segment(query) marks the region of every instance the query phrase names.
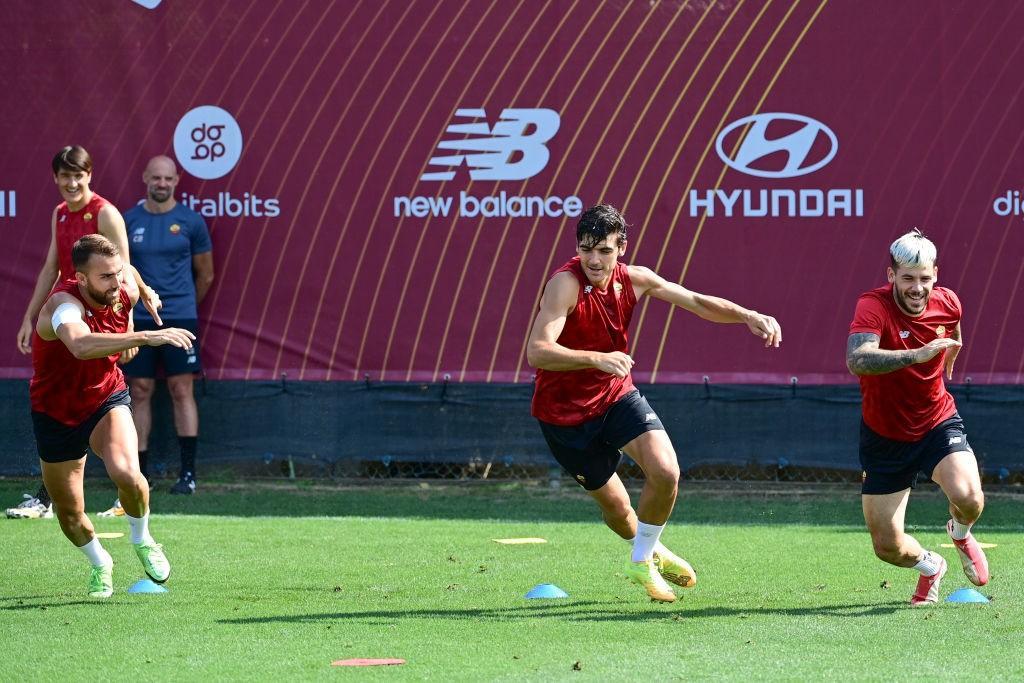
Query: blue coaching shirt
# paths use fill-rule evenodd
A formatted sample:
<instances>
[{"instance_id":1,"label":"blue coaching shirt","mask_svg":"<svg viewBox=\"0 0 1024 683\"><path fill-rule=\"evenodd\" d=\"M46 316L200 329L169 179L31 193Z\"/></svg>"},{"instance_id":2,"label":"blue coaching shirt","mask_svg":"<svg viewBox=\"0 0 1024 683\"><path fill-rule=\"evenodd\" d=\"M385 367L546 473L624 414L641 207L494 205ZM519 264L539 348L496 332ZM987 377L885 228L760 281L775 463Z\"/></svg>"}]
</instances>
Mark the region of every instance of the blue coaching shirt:
<instances>
[{"instance_id":1,"label":"blue coaching shirt","mask_svg":"<svg viewBox=\"0 0 1024 683\"><path fill-rule=\"evenodd\" d=\"M205 220L198 213L179 202L171 211L160 214L149 213L141 203L124 213L128 237L131 263L140 273L144 281L157 291L163 303L160 313L163 320L197 320L196 293L192 267L192 256L213 250ZM134 309L135 318L152 322L152 317L140 302Z\"/></svg>"}]
</instances>

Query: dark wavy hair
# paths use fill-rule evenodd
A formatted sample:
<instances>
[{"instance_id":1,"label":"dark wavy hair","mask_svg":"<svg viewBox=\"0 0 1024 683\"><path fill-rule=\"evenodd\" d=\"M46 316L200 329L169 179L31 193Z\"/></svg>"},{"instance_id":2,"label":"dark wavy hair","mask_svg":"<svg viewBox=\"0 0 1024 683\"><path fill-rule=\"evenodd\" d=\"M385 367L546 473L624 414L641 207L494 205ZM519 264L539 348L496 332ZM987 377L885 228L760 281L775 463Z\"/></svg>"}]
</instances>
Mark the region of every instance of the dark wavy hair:
<instances>
[{"instance_id":1,"label":"dark wavy hair","mask_svg":"<svg viewBox=\"0 0 1024 683\"><path fill-rule=\"evenodd\" d=\"M91 157L87 151L81 146L76 145L63 147L54 157L52 161L52 166L53 174L57 175L60 170L66 170L76 172L91 173L93 164Z\"/></svg>"},{"instance_id":2,"label":"dark wavy hair","mask_svg":"<svg viewBox=\"0 0 1024 683\"><path fill-rule=\"evenodd\" d=\"M584 247L592 248L610 235L618 234L617 246L621 246L627 239L627 225L623 216L616 208L608 204L600 204L587 209L581 216L578 222L576 234L577 244Z\"/></svg>"}]
</instances>

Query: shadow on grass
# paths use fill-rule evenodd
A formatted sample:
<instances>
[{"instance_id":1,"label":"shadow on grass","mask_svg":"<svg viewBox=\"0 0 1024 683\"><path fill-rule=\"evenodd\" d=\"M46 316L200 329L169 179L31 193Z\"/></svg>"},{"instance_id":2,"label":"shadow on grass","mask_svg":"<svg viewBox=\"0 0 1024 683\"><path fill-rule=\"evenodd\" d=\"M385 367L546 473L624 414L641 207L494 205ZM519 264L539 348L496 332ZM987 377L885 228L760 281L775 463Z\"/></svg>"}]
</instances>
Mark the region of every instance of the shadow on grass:
<instances>
[{"instance_id":1,"label":"shadow on grass","mask_svg":"<svg viewBox=\"0 0 1024 683\"><path fill-rule=\"evenodd\" d=\"M825 616L858 618L892 613L908 607L906 602L865 603L786 608L756 607L745 608L711 607L691 609L669 606L658 609L646 609L639 611L624 611L622 603L612 604L594 601L582 601L492 609L435 609L360 611L222 619L218 623L244 626L249 625L279 623L300 624L347 620L376 625L385 625L404 619L522 621L534 619L557 619L576 622L607 622L664 620L673 621L721 617L728 618L747 618L761 616Z\"/></svg>"},{"instance_id":2,"label":"shadow on grass","mask_svg":"<svg viewBox=\"0 0 1024 683\"><path fill-rule=\"evenodd\" d=\"M7 598L6 600L19 601L17 604L4 605L0 606L0 611L10 611L43 610L84 605L97 606L107 604L103 599L81 600L70 600L62 602L28 603L22 603L21 601L28 600L35 600L41 598L51 596L26 596L24 597L15 597Z\"/></svg>"}]
</instances>

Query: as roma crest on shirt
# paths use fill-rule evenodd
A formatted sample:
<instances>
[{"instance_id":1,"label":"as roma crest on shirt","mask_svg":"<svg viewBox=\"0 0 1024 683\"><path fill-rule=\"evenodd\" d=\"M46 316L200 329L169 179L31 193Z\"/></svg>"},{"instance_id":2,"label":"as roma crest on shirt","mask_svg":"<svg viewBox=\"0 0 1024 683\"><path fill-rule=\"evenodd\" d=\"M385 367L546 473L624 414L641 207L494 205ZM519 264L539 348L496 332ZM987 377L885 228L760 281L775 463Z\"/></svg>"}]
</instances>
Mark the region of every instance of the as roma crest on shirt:
<instances>
[{"instance_id":1,"label":"as roma crest on shirt","mask_svg":"<svg viewBox=\"0 0 1024 683\"><path fill-rule=\"evenodd\" d=\"M179 234L181 230L181 227L177 224L176 223L171 225L169 229L170 233L175 234Z\"/></svg>"},{"instance_id":2,"label":"as roma crest on shirt","mask_svg":"<svg viewBox=\"0 0 1024 683\"><path fill-rule=\"evenodd\" d=\"M615 282L613 285L613 288L616 294L617 294L621 293L623 289L623 285L619 282Z\"/></svg>"},{"instance_id":3,"label":"as roma crest on shirt","mask_svg":"<svg viewBox=\"0 0 1024 683\"><path fill-rule=\"evenodd\" d=\"M92 220L93 216L92 212L88 212L83 215L83 220L87 222Z\"/></svg>"},{"instance_id":4,"label":"as roma crest on shirt","mask_svg":"<svg viewBox=\"0 0 1024 683\"><path fill-rule=\"evenodd\" d=\"M112 305L112 309L114 313L119 313L123 308L122 302L118 301Z\"/></svg>"},{"instance_id":5,"label":"as roma crest on shirt","mask_svg":"<svg viewBox=\"0 0 1024 683\"><path fill-rule=\"evenodd\" d=\"M936 327L936 335L939 339L945 336L946 328L942 325L940 325Z\"/></svg>"}]
</instances>

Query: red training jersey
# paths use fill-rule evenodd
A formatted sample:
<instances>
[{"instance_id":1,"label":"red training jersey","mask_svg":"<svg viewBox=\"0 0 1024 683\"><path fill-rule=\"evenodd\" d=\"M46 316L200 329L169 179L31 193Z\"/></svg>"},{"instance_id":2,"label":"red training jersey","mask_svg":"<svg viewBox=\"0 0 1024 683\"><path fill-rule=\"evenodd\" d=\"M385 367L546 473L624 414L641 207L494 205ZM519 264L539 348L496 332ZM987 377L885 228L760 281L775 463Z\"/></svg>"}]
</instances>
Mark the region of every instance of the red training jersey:
<instances>
[{"instance_id":1,"label":"red training jersey","mask_svg":"<svg viewBox=\"0 0 1024 683\"><path fill-rule=\"evenodd\" d=\"M84 235L98 233L98 216L101 209L111 203L94 192L92 198L83 208L77 211L69 211L66 202L59 203L57 210L55 234L59 273L58 280L65 280L74 277L74 268L72 264L71 253L74 243Z\"/></svg>"},{"instance_id":2,"label":"red training jersey","mask_svg":"<svg viewBox=\"0 0 1024 683\"><path fill-rule=\"evenodd\" d=\"M576 306L568 316L557 343L570 349L604 352L628 352L627 331L636 301L627 266L619 262L616 266L605 291L591 285L581 266L579 257L575 257L552 273L552 277L562 272L571 272L580 284ZM531 412L540 421L561 426L578 425L601 415L613 404L634 388L631 376L620 378L593 368L568 371L537 370Z\"/></svg>"},{"instance_id":3,"label":"red training jersey","mask_svg":"<svg viewBox=\"0 0 1024 683\"><path fill-rule=\"evenodd\" d=\"M78 360L61 340L45 341L34 331L32 348L33 376L30 383L31 410L43 413L64 424L74 426L80 424L99 408L110 395L126 388L123 374L116 362L119 354L96 359ZM66 292L81 301L86 311L84 321L92 332L107 333L123 333L127 331L131 302L123 287L119 293L119 301L112 306L95 309L85 302L75 280L64 280L55 286L53 293Z\"/></svg>"},{"instance_id":4,"label":"red training jersey","mask_svg":"<svg viewBox=\"0 0 1024 683\"><path fill-rule=\"evenodd\" d=\"M915 364L890 373L860 377L863 417L866 424L879 435L894 440L906 442L918 441L930 430L956 412L955 401L945 387L942 376L945 356L944 351L925 363ZM868 291L859 298L849 333L871 333L879 336L879 348L887 350L909 350L922 347L932 340L952 334L961 320L962 306L954 291L941 287L934 287L924 312L920 316L912 317L903 312L894 300L892 284Z\"/></svg>"}]
</instances>

